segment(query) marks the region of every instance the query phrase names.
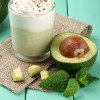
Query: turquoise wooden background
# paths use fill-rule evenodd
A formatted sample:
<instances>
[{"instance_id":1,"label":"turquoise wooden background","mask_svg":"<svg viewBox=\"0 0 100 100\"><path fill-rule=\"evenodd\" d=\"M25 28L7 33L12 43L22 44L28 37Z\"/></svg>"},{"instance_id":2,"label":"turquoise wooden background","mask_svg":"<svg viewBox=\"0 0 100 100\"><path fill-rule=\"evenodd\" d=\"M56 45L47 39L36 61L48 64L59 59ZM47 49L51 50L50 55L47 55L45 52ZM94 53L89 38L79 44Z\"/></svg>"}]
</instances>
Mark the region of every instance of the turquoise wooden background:
<instances>
[{"instance_id":1,"label":"turquoise wooden background","mask_svg":"<svg viewBox=\"0 0 100 100\"><path fill-rule=\"evenodd\" d=\"M100 49L100 38L99 34L100 20L100 0L56 0L56 11L61 14L65 16L69 16L82 21L89 23L93 26L93 30L92 34L90 38L96 42L98 46L99 51ZM46 93L34 90L28 89L23 90L20 94L17 95L11 92L3 86L0 86L0 100L52 100L73 100L71 96L71 98L66 98L62 96L62 93L56 93L58 92L50 93ZM100 81L98 81L91 84L87 87L80 90L75 96L75 100L99 100L100 98ZM8 16L1 25L0 23L0 41L3 41L9 37L10 37L10 30ZM100 77L100 60L99 62L100 57L100 53L98 50L98 56L96 61L93 67L91 68L90 73L96 76Z\"/></svg>"}]
</instances>

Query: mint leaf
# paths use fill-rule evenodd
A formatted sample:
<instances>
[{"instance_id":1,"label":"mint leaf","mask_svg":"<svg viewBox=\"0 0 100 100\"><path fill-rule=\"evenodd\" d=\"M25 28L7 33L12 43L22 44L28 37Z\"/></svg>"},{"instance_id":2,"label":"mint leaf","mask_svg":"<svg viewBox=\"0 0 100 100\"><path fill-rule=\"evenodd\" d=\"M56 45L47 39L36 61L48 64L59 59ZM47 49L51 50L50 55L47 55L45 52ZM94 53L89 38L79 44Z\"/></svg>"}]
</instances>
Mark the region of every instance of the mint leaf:
<instances>
[{"instance_id":1,"label":"mint leaf","mask_svg":"<svg viewBox=\"0 0 100 100\"><path fill-rule=\"evenodd\" d=\"M79 71L76 73L76 78L78 81L78 79L83 77L87 75L89 68L90 67L86 67L84 68L83 68Z\"/></svg>"},{"instance_id":2,"label":"mint leaf","mask_svg":"<svg viewBox=\"0 0 100 100\"><path fill-rule=\"evenodd\" d=\"M50 76L46 79L41 81L39 85L41 88L49 90L53 90L57 91L62 90L66 87L69 77L68 73L62 70L61 70L59 71L58 71Z\"/></svg>"},{"instance_id":3,"label":"mint leaf","mask_svg":"<svg viewBox=\"0 0 100 100\"><path fill-rule=\"evenodd\" d=\"M79 71L76 73L76 78L79 82L85 86L86 86L95 81L96 80L100 79L96 77L95 77L90 74L88 74L89 67L88 69L88 67L84 67L86 68L83 68Z\"/></svg>"},{"instance_id":4,"label":"mint leaf","mask_svg":"<svg viewBox=\"0 0 100 100\"><path fill-rule=\"evenodd\" d=\"M85 76L78 79L79 83L80 82L85 86L87 86L91 83L97 80L99 80L99 78L95 77L90 74L89 74L85 75Z\"/></svg>"},{"instance_id":5,"label":"mint leaf","mask_svg":"<svg viewBox=\"0 0 100 100\"><path fill-rule=\"evenodd\" d=\"M78 91L79 91L80 87L77 80L74 78L70 78L72 79L69 79L66 90L65 90L63 95L67 97L75 95Z\"/></svg>"}]
</instances>

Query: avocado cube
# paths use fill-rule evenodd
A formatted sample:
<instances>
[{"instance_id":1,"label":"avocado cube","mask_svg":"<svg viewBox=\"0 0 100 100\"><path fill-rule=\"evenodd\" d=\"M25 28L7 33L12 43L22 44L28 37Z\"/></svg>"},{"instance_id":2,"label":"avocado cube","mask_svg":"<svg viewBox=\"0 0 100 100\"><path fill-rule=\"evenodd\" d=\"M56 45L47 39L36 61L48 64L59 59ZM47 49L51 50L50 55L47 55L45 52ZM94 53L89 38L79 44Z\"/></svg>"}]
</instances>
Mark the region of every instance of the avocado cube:
<instances>
[{"instance_id":1,"label":"avocado cube","mask_svg":"<svg viewBox=\"0 0 100 100\"><path fill-rule=\"evenodd\" d=\"M47 78L48 76L49 78L49 72L45 70L43 70L43 72L42 70L40 74L41 76L41 80L43 80Z\"/></svg>"},{"instance_id":2,"label":"avocado cube","mask_svg":"<svg viewBox=\"0 0 100 100\"><path fill-rule=\"evenodd\" d=\"M18 67L17 68L13 70L12 75L12 79L15 81L23 81L24 79L23 75L22 74L21 69L22 68Z\"/></svg>"},{"instance_id":3,"label":"avocado cube","mask_svg":"<svg viewBox=\"0 0 100 100\"><path fill-rule=\"evenodd\" d=\"M32 77L39 74L43 69L44 68L40 68L42 67L35 65L33 65L29 67L28 70L28 74Z\"/></svg>"}]
</instances>

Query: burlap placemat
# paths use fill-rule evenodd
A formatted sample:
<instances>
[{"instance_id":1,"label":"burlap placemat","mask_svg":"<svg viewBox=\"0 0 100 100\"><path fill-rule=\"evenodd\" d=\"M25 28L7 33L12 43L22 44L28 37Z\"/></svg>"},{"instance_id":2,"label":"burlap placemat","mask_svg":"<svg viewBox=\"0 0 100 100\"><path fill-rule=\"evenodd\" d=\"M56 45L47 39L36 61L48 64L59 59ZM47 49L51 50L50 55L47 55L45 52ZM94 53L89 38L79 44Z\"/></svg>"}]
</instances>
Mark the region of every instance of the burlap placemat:
<instances>
[{"instance_id":1,"label":"burlap placemat","mask_svg":"<svg viewBox=\"0 0 100 100\"><path fill-rule=\"evenodd\" d=\"M39 78L35 77L31 78L28 74L27 71L29 66L33 64L31 63L29 63L21 61L17 59L16 58L13 53L12 47L11 44L11 40L9 39L5 41L0 44L0 84L1 84L5 86L9 89L15 93L17 93L21 91L27 87L34 89L36 89L41 90L41 89L38 85L38 84L40 80ZM85 36L89 36L92 30L92 27L89 25L88 24L77 21L68 17L64 17L57 14L56 13L55 20L55 24L54 33L53 31L54 35L54 36L59 33L62 32L73 32L84 35ZM21 82L17 83L19 82L14 82L11 77L12 70L16 68L16 67L20 66L24 76L25 80L25 81ZM39 65L45 69L47 69L54 63L52 59L50 58L46 60L39 63L33 63ZM53 71L57 70L55 66L52 68L48 70L51 72L55 72Z\"/></svg>"},{"instance_id":2,"label":"burlap placemat","mask_svg":"<svg viewBox=\"0 0 100 100\"><path fill-rule=\"evenodd\" d=\"M2 43L1 42L0 51L0 83L8 88L12 91L16 93L21 91L22 90L26 88L24 87L27 87L32 81L36 79L36 77L31 78L28 74L27 71L28 71L28 67L32 65L33 64L29 63L23 62L17 59L16 58L13 53L11 44L11 40L10 39L6 41ZM15 69L16 67L20 66L23 73L23 75L25 79L25 81L21 82L17 83L19 82L14 82L11 77L11 74L14 68ZM50 59L48 59L44 62L45 61L38 63L33 63L40 66L44 68L45 69L46 69L53 63L52 59L48 58Z\"/></svg>"}]
</instances>

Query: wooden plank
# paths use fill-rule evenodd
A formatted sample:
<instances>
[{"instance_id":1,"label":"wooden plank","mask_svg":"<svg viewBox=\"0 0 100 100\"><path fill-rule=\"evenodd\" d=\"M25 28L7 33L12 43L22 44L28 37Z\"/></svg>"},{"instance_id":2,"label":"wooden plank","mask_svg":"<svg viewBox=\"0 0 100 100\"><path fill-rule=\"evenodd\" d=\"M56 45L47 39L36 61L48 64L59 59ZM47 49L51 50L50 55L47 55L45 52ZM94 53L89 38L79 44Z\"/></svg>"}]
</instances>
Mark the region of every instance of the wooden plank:
<instances>
[{"instance_id":1,"label":"wooden plank","mask_svg":"<svg viewBox=\"0 0 100 100\"><path fill-rule=\"evenodd\" d=\"M70 98L68 98L64 97L62 93L55 92L49 93L42 92L34 90L29 90L31 89L27 90L27 95L26 100L32 100L30 99L37 100L72 100L71 96Z\"/></svg>"},{"instance_id":2,"label":"wooden plank","mask_svg":"<svg viewBox=\"0 0 100 100\"><path fill-rule=\"evenodd\" d=\"M56 0L56 12L57 12L62 15L67 16L67 0Z\"/></svg>"},{"instance_id":3,"label":"wooden plank","mask_svg":"<svg viewBox=\"0 0 100 100\"><path fill-rule=\"evenodd\" d=\"M7 17L0 25L0 41L3 41L10 37L10 31L9 18Z\"/></svg>"},{"instance_id":4,"label":"wooden plank","mask_svg":"<svg viewBox=\"0 0 100 100\"><path fill-rule=\"evenodd\" d=\"M22 93L16 94L12 93L11 91L4 87L0 85L0 100L25 100L25 91L21 92Z\"/></svg>"},{"instance_id":5,"label":"wooden plank","mask_svg":"<svg viewBox=\"0 0 100 100\"><path fill-rule=\"evenodd\" d=\"M100 0L68 0L68 6L69 12L69 16L82 21L89 23L93 26L93 30L92 34L90 38L98 45L98 50L100 50L100 31L99 33L100 27L100 9L99 11L100 7ZM97 81L93 83L87 87L80 90L75 96L76 99L74 100L99 100L100 98L100 81ZM91 74L96 76L99 77L100 77L100 52L98 52L98 56L96 61L92 68L91 68L90 72Z\"/></svg>"},{"instance_id":6,"label":"wooden plank","mask_svg":"<svg viewBox=\"0 0 100 100\"><path fill-rule=\"evenodd\" d=\"M100 0L68 0L68 4L69 16L74 18L88 23L92 25L93 27L93 33L94 31L93 35L98 34L99 34L98 31L99 31L100 21L100 9L99 11L100 7Z\"/></svg>"}]
</instances>

